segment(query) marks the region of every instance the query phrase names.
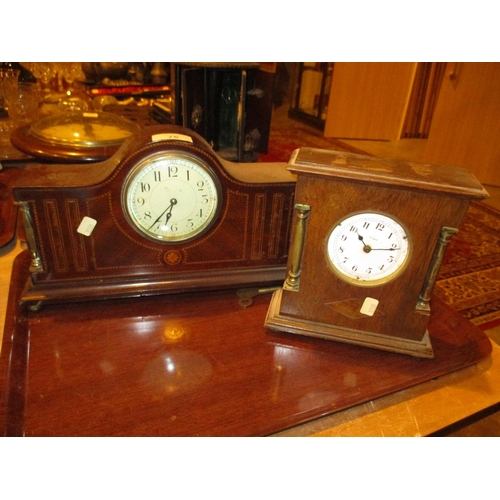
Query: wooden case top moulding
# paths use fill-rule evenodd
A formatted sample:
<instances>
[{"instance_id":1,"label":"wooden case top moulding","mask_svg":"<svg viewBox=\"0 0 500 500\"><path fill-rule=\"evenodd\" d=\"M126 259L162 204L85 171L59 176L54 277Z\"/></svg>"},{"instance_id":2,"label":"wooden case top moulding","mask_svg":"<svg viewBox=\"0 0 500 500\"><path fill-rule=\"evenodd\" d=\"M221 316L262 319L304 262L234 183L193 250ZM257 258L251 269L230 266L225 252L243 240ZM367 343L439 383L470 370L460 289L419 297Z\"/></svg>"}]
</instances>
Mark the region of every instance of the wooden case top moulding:
<instances>
[{"instance_id":1,"label":"wooden case top moulding","mask_svg":"<svg viewBox=\"0 0 500 500\"><path fill-rule=\"evenodd\" d=\"M31 275L22 299L27 302L68 301L223 288L249 284L260 285L282 282L286 265L290 223L293 210L295 179L283 163L263 164L236 164L221 160L204 139L190 130L170 125L146 128L127 141L108 161L86 165L40 165L27 167L14 187L14 196L24 216L25 231L33 258ZM197 217L204 215L203 181L195 181L186 163L195 164L213 180L217 195L212 221L203 232L169 241L167 233L164 241L142 233L126 202L131 173L142 172L147 180L137 188L148 190L143 196L151 213L146 215L169 230L161 212L175 199L175 207L168 222L174 232L174 225L184 224L186 234ZM158 193L166 199L155 213L152 196L148 199L149 192ZM184 209L201 191L198 208L189 213ZM79 229L85 220L89 223L83 232ZM183 176L174 169L183 166ZM168 167L173 160L179 167Z\"/></svg>"},{"instance_id":2,"label":"wooden case top moulding","mask_svg":"<svg viewBox=\"0 0 500 500\"><path fill-rule=\"evenodd\" d=\"M301 147L293 154L288 169L296 175L295 208L286 279L282 290L274 294L266 322L268 328L357 344L424 357L433 357L433 352L427 329L431 309L430 297L448 242L459 229L470 202L486 198L489 194L468 170Z\"/></svg>"}]
</instances>

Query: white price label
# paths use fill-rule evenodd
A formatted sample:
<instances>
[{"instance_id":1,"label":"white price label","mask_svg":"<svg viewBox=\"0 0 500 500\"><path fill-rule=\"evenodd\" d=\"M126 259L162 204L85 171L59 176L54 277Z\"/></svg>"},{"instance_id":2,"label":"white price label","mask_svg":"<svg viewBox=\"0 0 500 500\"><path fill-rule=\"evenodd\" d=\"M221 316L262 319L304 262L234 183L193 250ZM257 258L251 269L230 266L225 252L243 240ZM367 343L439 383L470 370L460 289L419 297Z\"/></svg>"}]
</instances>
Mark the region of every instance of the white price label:
<instances>
[{"instance_id":1,"label":"white price label","mask_svg":"<svg viewBox=\"0 0 500 500\"><path fill-rule=\"evenodd\" d=\"M378 300L373 298L367 297L364 301L359 313L369 316L373 316L379 304Z\"/></svg>"},{"instance_id":2,"label":"white price label","mask_svg":"<svg viewBox=\"0 0 500 500\"><path fill-rule=\"evenodd\" d=\"M152 141L155 142L161 141L178 140L193 143L193 141L191 137L186 135L173 133L164 133L160 134L156 134L152 136Z\"/></svg>"},{"instance_id":3,"label":"white price label","mask_svg":"<svg viewBox=\"0 0 500 500\"><path fill-rule=\"evenodd\" d=\"M86 236L90 236L94 229L97 223L95 219L85 216L82 220L77 230L77 232L81 234Z\"/></svg>"}]
</instances>

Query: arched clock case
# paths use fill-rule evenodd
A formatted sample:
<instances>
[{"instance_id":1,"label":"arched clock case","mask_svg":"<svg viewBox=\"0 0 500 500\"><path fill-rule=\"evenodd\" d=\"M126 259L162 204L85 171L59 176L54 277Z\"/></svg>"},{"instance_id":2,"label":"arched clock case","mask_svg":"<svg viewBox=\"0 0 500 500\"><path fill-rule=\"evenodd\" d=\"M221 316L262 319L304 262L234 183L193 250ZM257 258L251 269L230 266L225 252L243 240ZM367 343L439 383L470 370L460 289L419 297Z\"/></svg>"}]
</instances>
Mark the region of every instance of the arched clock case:
<instances>
[{"instance_id":1,"label":"arched clock case","mask_svg":"<svg viewBox=\"0 0 500 500\"><path fill-rule=\"evenodd\" d=\"M236 164L220 159L201 136L181 127L169 125L146 128L131 138L107 161L86 165L29 165L14 188L14 196L23 217L25 237L31 254L30 278L21 299L33 306L40 303L123 297L279 283L284 280L295 185L294 176L286 170L286 164Z\"/></svg>"}]
</instances>

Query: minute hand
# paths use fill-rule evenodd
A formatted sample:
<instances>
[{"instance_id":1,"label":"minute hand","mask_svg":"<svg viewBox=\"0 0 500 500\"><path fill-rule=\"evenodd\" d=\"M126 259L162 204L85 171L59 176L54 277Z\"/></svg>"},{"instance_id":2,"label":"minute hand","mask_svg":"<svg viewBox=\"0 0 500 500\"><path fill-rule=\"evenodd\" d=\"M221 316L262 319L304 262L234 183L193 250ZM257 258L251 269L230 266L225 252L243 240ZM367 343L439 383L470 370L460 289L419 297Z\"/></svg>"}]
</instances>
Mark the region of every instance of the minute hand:
<instances>
[{"instance_id":1,"label":"minute hand","mask_svg":"<svg viewBox=\"0 0 500 500\"><path fill-rule=\"evenodd\" d=\"M177 204L177 200L174 198L170 200L170 204L155 221L149 228L150 229L162 219L165 215L166 213L166 223L167 223L171 216L171 212L174 205Z\"/></svg>"},{"instance_id":2,"label":"minute hand","mask_svg":"<svg viewBox=\"0 0 500 500\"><path fill-rule=\"evenodd\" d=\"M399 246L398 248L371 248L371 251L377 251L375 250L384 251L391 251L400 250Z\"/></svg>"}]
</instances>

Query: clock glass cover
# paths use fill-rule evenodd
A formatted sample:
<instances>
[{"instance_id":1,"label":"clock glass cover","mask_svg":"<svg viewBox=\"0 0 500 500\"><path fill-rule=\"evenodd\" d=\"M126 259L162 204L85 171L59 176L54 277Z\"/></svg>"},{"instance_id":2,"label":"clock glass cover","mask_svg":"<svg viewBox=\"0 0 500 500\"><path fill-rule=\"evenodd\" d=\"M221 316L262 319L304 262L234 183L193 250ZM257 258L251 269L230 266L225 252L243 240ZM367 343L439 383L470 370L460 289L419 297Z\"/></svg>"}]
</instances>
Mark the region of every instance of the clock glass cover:
<instances>
[{"instance_id":1,"label":"clock glass cover","mask_svg":"<svg viewBox=\"0 0 500 500\"><path fill-rule=\"evenodd\" d=\"M335 225L327 239L326 252L329 261L335 273L342 279L352 284L362 286L377 286L391 281L400 275L404 270L409 261L411 252L411 244L408 233L402 225L393 218L380 213L370 212L364 212L349 215Z\"/></svg>"},{"instance_id":2,"label":"clock glass cover","mask_svg":"<svg viewBox=\"0 0 500 500\"><path fill-rule=\"evenodd\" d=\"M125 181L122 194L122 202L128 221L139 233L155 241L169 243L184 242L200 235L210 228L217 218L221 203L221 190L217 177L206 163L196 156L178 151L171 151L146 157L133 168Z\"/></svg>"},{"instance_id":3,"label":"clock glass cover","mask_svg":"<svg viewBox=\"0 0 500 500\"><path fill-rule=\"evenodd\" d=\"M127 139L138 132L140 128L137 124L121 116L103 112L84 112L72 110L49 115L31 124L23 124L12 131L10 139L14 147L28 155L48 161L54 161L68 163L75 163L97 161L102 161L112 156Z\"/></svg>"},{"instance_id":4,"label":"clock glass cover","mask_svg":"<svg viewBox=\"0 0 500 500\"><path fill-rule=\"evenodd\" d=\"M123 117L109 113L101 112L77 112L69 111L48 116L36 122L30 127L29 132L33 137L51 144L92 147L119 145L140 129L136 124Z\"/></svg>"}]
</instances>

